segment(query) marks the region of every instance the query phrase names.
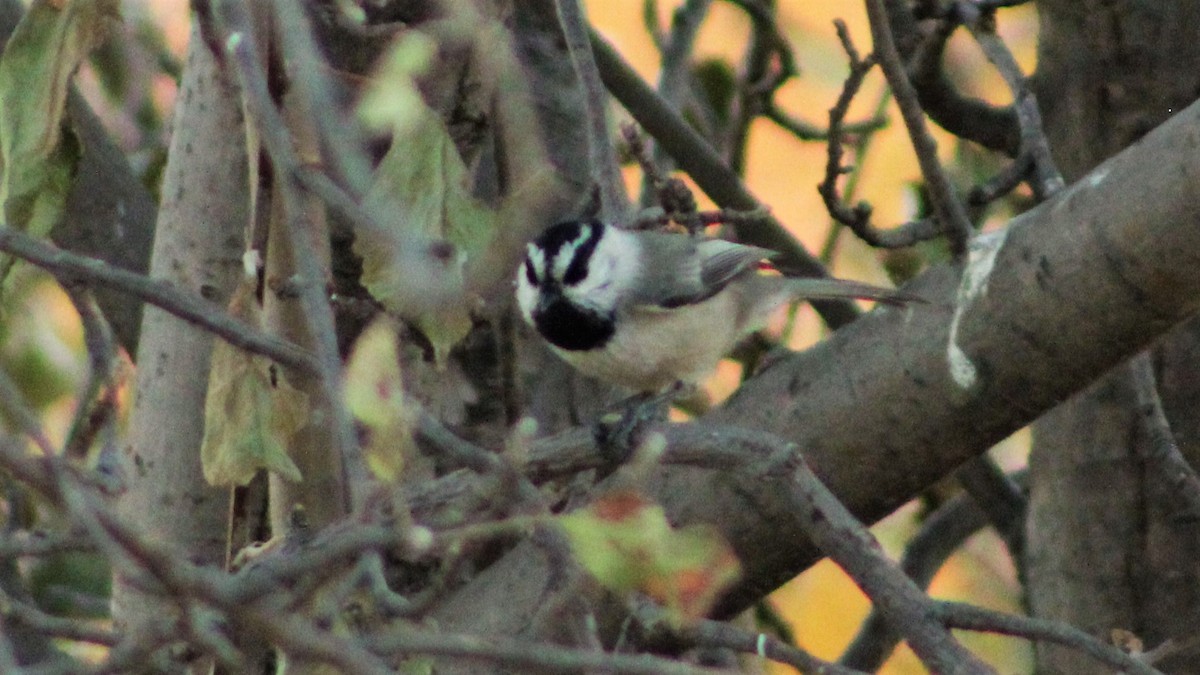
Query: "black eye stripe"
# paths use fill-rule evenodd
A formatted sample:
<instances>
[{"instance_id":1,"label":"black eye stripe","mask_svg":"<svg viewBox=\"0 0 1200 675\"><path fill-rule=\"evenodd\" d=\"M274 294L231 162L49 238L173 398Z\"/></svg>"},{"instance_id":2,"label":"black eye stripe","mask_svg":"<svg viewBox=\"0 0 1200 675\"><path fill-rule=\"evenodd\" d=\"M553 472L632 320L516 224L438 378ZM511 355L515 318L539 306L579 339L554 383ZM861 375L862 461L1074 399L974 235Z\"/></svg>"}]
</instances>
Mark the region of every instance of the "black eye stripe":
<instances>
[{"instance_id":1,"label":"black eye stripe","mask_svg":"<svg viewBox=\"0 0 1200 675\"><path fill-rule=\"evenodd\" d=\"M568 285L574 285L580 283L587 275L590 261L599 241L601 233L601 227L595 223L589 223L587 238L575 250L571 261L563 277L563 284Z\"/></svg>"}]
</instances>

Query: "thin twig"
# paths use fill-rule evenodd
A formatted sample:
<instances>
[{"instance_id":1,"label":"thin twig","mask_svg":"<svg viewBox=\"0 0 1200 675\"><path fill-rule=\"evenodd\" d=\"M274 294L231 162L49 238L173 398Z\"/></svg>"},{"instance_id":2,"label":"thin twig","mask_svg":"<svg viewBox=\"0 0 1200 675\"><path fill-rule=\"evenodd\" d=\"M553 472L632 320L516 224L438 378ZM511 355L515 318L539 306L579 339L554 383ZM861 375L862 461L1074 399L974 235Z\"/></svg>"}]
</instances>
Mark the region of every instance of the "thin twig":
<instances>
[{"instance_id":1,"label":"thin twig","mask_svg":"<svg viewBox=\"0 0 1200 675\"><path fill-rule=\"evenodd\" d=\"M852 125L843 125L843 132L858 134L851 145L854 164L853 169L846 178L841 200L845 203L850 203L855 199L860 181L864 174L864 167L872 142L876 137L875 130L852 131ZM829 232L819 254L822 261L827 264L833 260L842 229L842 223L833 218ZM888 121L886 114L887 108L891 100L891 94L887 88L883 88L874 107L874 119L881 121L878 129L884 128Z\"/></svg>"},{"instance_id":2,"label":"thin twig","mask_svg":"<svg viewBox=\"0 0 1200 675\"><path fill-rule=\"evenodd\" d=\"M1148 352L1142 352L1130 362L1130 375L1135 392L1142 427L1148 439L1146 450L1142 455L1142 459L1167 488L1173 501L1168 506L1169 511L1180 517L1192 520L1200 519L1200 476L1182 454L1166 416L1158 390L1152 361Z\"/></svg>"},{"instance_id":3,"label":"thin twig","mask_svg":"<svg viewBox=\"0 0 1200 675\"><path fill-rule=\"evenodd\" d=\"M700 647L720 648L746 654L754 654L762 658L792 666L802 673L823 673L829 675L864 675L863 671L819 659L800 648L768 635L745 630L729 623L710 620L699 620L681 624L663 609L647 601L638 602L635 617L639 627L646 634L638 636L641 645L653 648L660 645L671 652Z\"/></svg>"},{"instance_id":4,"label":"thin twig","mask_svg":"<svg viewBox=\"0 0 1200 675\"><path fill-rule=\"evenodd\" d=\"M365 470L356 471L363 463L356 433L342 393L342 365L337 345L336 327L325 282L327 276L316 255L311 255L310 224L297 177L301 163L288 132L288 128L272 101L265 73L261 67L260 48L246 14L238 3L232 0L221 0L219 14L223 28L230 38L225 40L227 54L243 93L243 99L276 171L282 200L288 243L304 280L299 286L301 313L316 350L316 374L324 404L329 407L336 446L332 451L344 459L344 469L354 474L366 474ZM365 481L349 480L350 509L355 511L365 503ZM276 8L278 12L303 12L297 4L286 8ZM314 236L329 236L324 231Z\"/></svg>"},{"instance_id":5,"label":"thin twig","mask_svg":"<svg viewBox=\"0 0 1200 675\"><path fill-rule=\"evenodd\" d=\"M879 229L871 224L872 207L864 201L851 208L847 207L838 192L837 184L844 171L842 162L843 150L844 118L867 75L877 62L874 54L861 58L843 21L836 19L835 24L838 37L849 59L850 72L843 85L842 91L829 113L829 136L825 176L818 188L828 211L834 220L850 228L858 237L871 246L886 248L906 247L936 237L941 233L937 223L929 219L918 220L895 228Z\"/></svg>"},{"instance_id":6,"label":"thin twig","mask_svg":"<svg viewBox=\"0 0 1200 675\"><path fill-rule=\"evenodd\" d=\"M4 623L11 621L20 623L45 635L57 638L108 646L114 646L118 641L118 636L110 630L84 620L71 619L50 615L33 605L19 601L10 597L4 597L0 617ZM7 673L12 671L2 670Z\"/></svg>"},{"instance_id":7,"label":"thin twig","mask_svg":"<svg viewBox=\"0 0 1200 675\"><path fill-rule=\"evenodd\" d=\"M555 0L555 5L566 46L584 94L587 119L590 163L598 184L602 210L606 217L616 221L623 221L628 211L628 198L625 192L623 180L613 152L608 134L606 108L607 99L589 39L589 26L580 4L580 0Z\"/></svg>"},{"instance_id":8,"label":"thin twig","mask_svg":"<svg viewBox=\"0 0 1200 675\"><path fill-rule=\"evenodd\" d=\"M1028 500L1021 487L1000 468L993 459L985 454L971 459L955 472L955 476L966 491L987 516L989 521L1005 542L1014 560L1024 560L1025 540L1024 536L1028 504Z\"/></svg>"},{"instance_id":9,"label":"thin twig","mask_svg":"<svg viewBox=\"0 0 1200 675\"><path fill-rule=\"evenodd\" d=\"M112 380L116 355L116 346L111 328L102 313L89 289L68 284L63 287L80 317L90 366L87 378L77 400L77 408L64 445L64 451L67 456L80 458L85 457L97 433L113 421L115 410L115 392Z\"/></svg>"},{"instance_id":10,"label":"thin twig","mask_svg":"<svg viewBox=\"0 0 1200 675\"><path fill-rule=\"evenodd\" d=\"M361 196L367 192L373 176L372 165L365 153L360 131L357 125L347 123L340 113L344 110L334 102L338 100L328 73L329 69L313 36L313 28L302 3L296 0L276 0L272 4L278 27L277 35L288 67L288 75L295 91L303 97L306 112L312 116L320 137L323 157L328 160L329 169L338 182L349 187L350 194Z\"/></svg>"},{"instance_id":11,"label":"thin twig","mask_svg":"<svg viewBox=\"0 0 1200 675\"><path fill-rule=\"evenodd\" d=\"M925 665L938 673L991 673L995 672L962 646L943 625L932 619L932 602L917 585L900 571L883 553L879 544L869 532L817 477L794 447L779 440L776 454L781 468L790 478L787 487L793 511L812 540L860 586L893 627L903 633L909 645Z\"/></svg>"},{"instance_id":12,"label":"thin twig","mask_svg":"<svg viewBox=\"0 0 1200 675\"><path fill-rule=\"evenodd\" d=\"M756 211L763 206L749 191L736 173L729 168L711 146L690 127L660 98L601 36L593 32L591 36L593 51L605 85L639 123L675 160L681 169L693 178L702 190L721 207L745 211ZM739 232L741 241L780 252L779 265L797 276L828 277L828 272L822 264L800 245L781 223L772 217L755 226L742 228ZM813 306L829 326L837 328L857 318L859 312L852 302L838 301L813 301Z\"/></svg>"},{"instance_id":13,"label":"thin twig","mask_svg":"<svg viewBox=\"0 0 1200 675\"><path fill-rule=\"evenodd\" d=\"M741 671L698 667L657 656L610 653L568 648L549 644L494 637L487 639L471 636L436 633L425 630L404 630L385 637L367 640L370 648L381 653L414 653L481 661L525 669L549 669L559 671L582 672L598 671L623 675L712 675L718 673L736 674Z\"/></svg>"},{"instance_id":14,"label":"thin twig","mask_svg":"<svg viewBox=\"0 0 1200 675\"><path fill-rule=\"evenodd\" d=\"M741 74L737 82L737 94L732 105L729 138L726 144L729 166L739 175L744 172L746 153L751 124L770 107L778 90L798 72L794 55L788 42L780 30L776 18L776 3L757 0L735 0L734 4L745 10L751 20L752 31L749 46L743 59Z\"/></svg>"},{"instance_id":15,"label":"thin twig","mask_svg":"<svg viewBox=\"0 0 1200 675\"><path fill-rule=\"evenodd\" d=\"M676 9L672 17L671 29L661 47L661 64L658 85L658 94L676 110L682 110L690 97L691 57L700 27L708 13L712 0L689 0ZM672 168L671 157L655 144L650 164L657 175L668 174ZM659 187L651 173L645 173L639 201L643 207L649 206L654 193Z\"/></svg>"},{"instance_id":16,"label":"thin twig","mask_svg":"<svg viewBox=\"0 0 1200 675\"><path fill-rule=\"evenodd\" d=\"M82 282L114 289L146 302L208 331L241 349L268 357L283 365L307 374L315 374L320 371L317 361L312 354L293 344L259 332L232 318L221 307L166 283L114 267L96 259L80 256L64 251L11 228L0 227L0 249L47 271L65 284Z\"/></svg>"},{"instance_id":17,"label":"thin twig","mask_svg":"<svg viewBox=\"0 0 1200 675\"><path fill-rule=\"evenodd\" d=\"M901 568L921 589L927 590L934 577L953 553L971 536L987 526L987 519L976 503L968 495L960 494L945 502L926 518L917 532L907 543L901 561ZM861 624L858 632L838 661L843 665L873 672L882 666L902 638L885 620L876 607Z\"/></svg>"},{"instance_id":18,"label":"thin twig","mask_svg":"<svg viewBox=\"0 0 1200 675\"><path fill-rule=\"evenodd\" d=\"M932 31L920 29L907 0L885 0L889 19L898 45L907 64L912 82L918 93L920 103L930 118L955 136L978 143L984 147L1015 157L1019 154L1020 132L1012 107L995 107L983 101L963 95L946 75L942 66L946 46L956 25L952 22L939 21Z\"/></svg>"},{"instance_id":19,"label":"thin twig","mask_svg":"<svg viewBox=\"0 0 1200 675\"><path fill-rule=\"evenodd\" d=\"M1043 131L1041 118L1035 96L1011 52L995 32L995 19L991 11L981 12L977 12L976 19L966 24L972 35L988 59L1001 75L1013 96L1021 138L1021 150L1016 162L1021 163L1026 156L1027 168L1032 170L1030 185L1038 201L1048 199L1064 187L1065 182L1052 157L1048 141Z\"/></svg>"},{"instance_id":20,"label":"thin twig","mask_svg":"<svg viewBox=\"0 0 1200 675\"><path fill-rule=\"evenodd\" d=\"M540 512L546 509L542 496L525 475L507 459L505 455L487 451L460 438L447 429L431 415L421 412L416 431L419 438L436 448L443 459L450 459L452 464L464 466L478 473L494 475L498 478L500 486L510 488L511 492L507 497L528 509Z\"/></svg>"},{"instance_id":21,"label":"thin twig","mask_svg":"<svg viewBox=\"0 0 1200 675\"><path fill-rule=\"evenodd\" d=\"M1141 660L1097 639L1083 631L1064 623L1006 614L963 603L939 601L932 604L932 615L951 628L981 632L997 633L1059 644L1076 649L1101 663L1121 669L1125 672L1141 675L1162 675L1162 673Z\"/></svg>"},{"instance_id":22,"label":"thin twig","mask_svg":"<svg viewBox=\"0 0 1200 675\"><path fill-rule=\"evenodd\" d=\"M937 145L926 125L924 115L895 43L883 0L866 0L867 7L876 54L899 107L920 165L934 214L943 232L947 236L951 251L956 255L964 255L973 229L964 205L957 195L937 156Z\"/></svg>"}]
</instances>

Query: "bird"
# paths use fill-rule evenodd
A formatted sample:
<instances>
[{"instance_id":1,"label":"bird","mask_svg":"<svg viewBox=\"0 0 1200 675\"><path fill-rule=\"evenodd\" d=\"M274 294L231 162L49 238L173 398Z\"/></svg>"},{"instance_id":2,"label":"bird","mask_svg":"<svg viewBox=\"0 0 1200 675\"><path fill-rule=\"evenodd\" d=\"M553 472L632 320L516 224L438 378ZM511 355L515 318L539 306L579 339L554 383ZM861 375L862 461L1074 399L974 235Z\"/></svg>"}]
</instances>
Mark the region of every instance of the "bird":
<instances>
[{"instance_id":1,"label":"bird","mask_svg":"<svg viewBox=\"0 0 1200 675\"><path fill-rule=\"evenodd\" d=\"M774 310L793 300L859 298L901 304L915 298L900 291L840 279L787 277L760 273L760 263L778 254L772 250L703 236L659 231L624 229L593 218L563 221L548 228L527 245L526 254L515 279L517 305L523 318L549 345L554 352L581 373L641 393L653 394L678 385L694 385L714 370L718 362L742 339L762 326Z\"/></svg>"}]
</instances>

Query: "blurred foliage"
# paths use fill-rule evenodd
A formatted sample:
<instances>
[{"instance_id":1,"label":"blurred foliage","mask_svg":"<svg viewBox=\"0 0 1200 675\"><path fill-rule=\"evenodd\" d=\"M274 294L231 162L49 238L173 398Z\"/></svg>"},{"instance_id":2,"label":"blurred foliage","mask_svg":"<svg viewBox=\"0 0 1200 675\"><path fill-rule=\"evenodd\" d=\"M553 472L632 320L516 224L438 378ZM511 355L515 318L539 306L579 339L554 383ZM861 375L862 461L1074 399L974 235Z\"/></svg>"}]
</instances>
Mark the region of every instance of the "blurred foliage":
<instances>
[{"instance_id":1,"label":"blurred foliage","mask_svg":"<svg viewBox=\"0 0 1200 675\"><path fill-rule=\"evenodd\" d=\"M39 557L29 573L29 584L33 598L39 607L50 614L79 618L101 618L107 616L107 600L111 593L111 571L107 560L101 553L70 551Z\"/></svg>"},{"instance_id":2,"label":"blurred foliage","mask_svg":"<svg viewBox=\"0 0 1200 675\"><path fill-rule=\"evenodd\" d=\"M577 560L600 584L618 593L641 592L656 600L679 622L703 618L718 598L740 575L740 565L732 549L715 528L705 525L676 528L669 523L662 508L632 490L603 495L585 507L558 518Z\"/></svg>"}]
</instances>

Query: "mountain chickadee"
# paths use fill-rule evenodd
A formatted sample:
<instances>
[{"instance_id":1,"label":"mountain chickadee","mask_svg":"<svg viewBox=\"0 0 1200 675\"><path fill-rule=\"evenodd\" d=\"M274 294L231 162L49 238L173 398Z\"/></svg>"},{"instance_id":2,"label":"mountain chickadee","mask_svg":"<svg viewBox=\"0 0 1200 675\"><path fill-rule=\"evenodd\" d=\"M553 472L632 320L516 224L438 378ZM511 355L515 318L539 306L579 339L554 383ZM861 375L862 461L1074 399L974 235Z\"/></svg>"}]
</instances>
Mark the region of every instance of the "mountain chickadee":
<instances>
[{"instance_id":1,"label":"mountain chickadee","mask_svg":"<svg viewBox=\"0 0 1200 675\"><path fill-rule=\"evenodd\" d=\"M862 298L899 303L913 298L901 292L844 280L759 275L757 263L776 254L770 250L721 240L655 231L628 231L592 219L555 224L528 245L526 258L516 277L517 299L523 318L545 338L557 354L584 374L642 392L655 392L681 381L692 385L712 371L737 342L760 327L774 310L794 299Z\"/></svg>"}]
</instances>

